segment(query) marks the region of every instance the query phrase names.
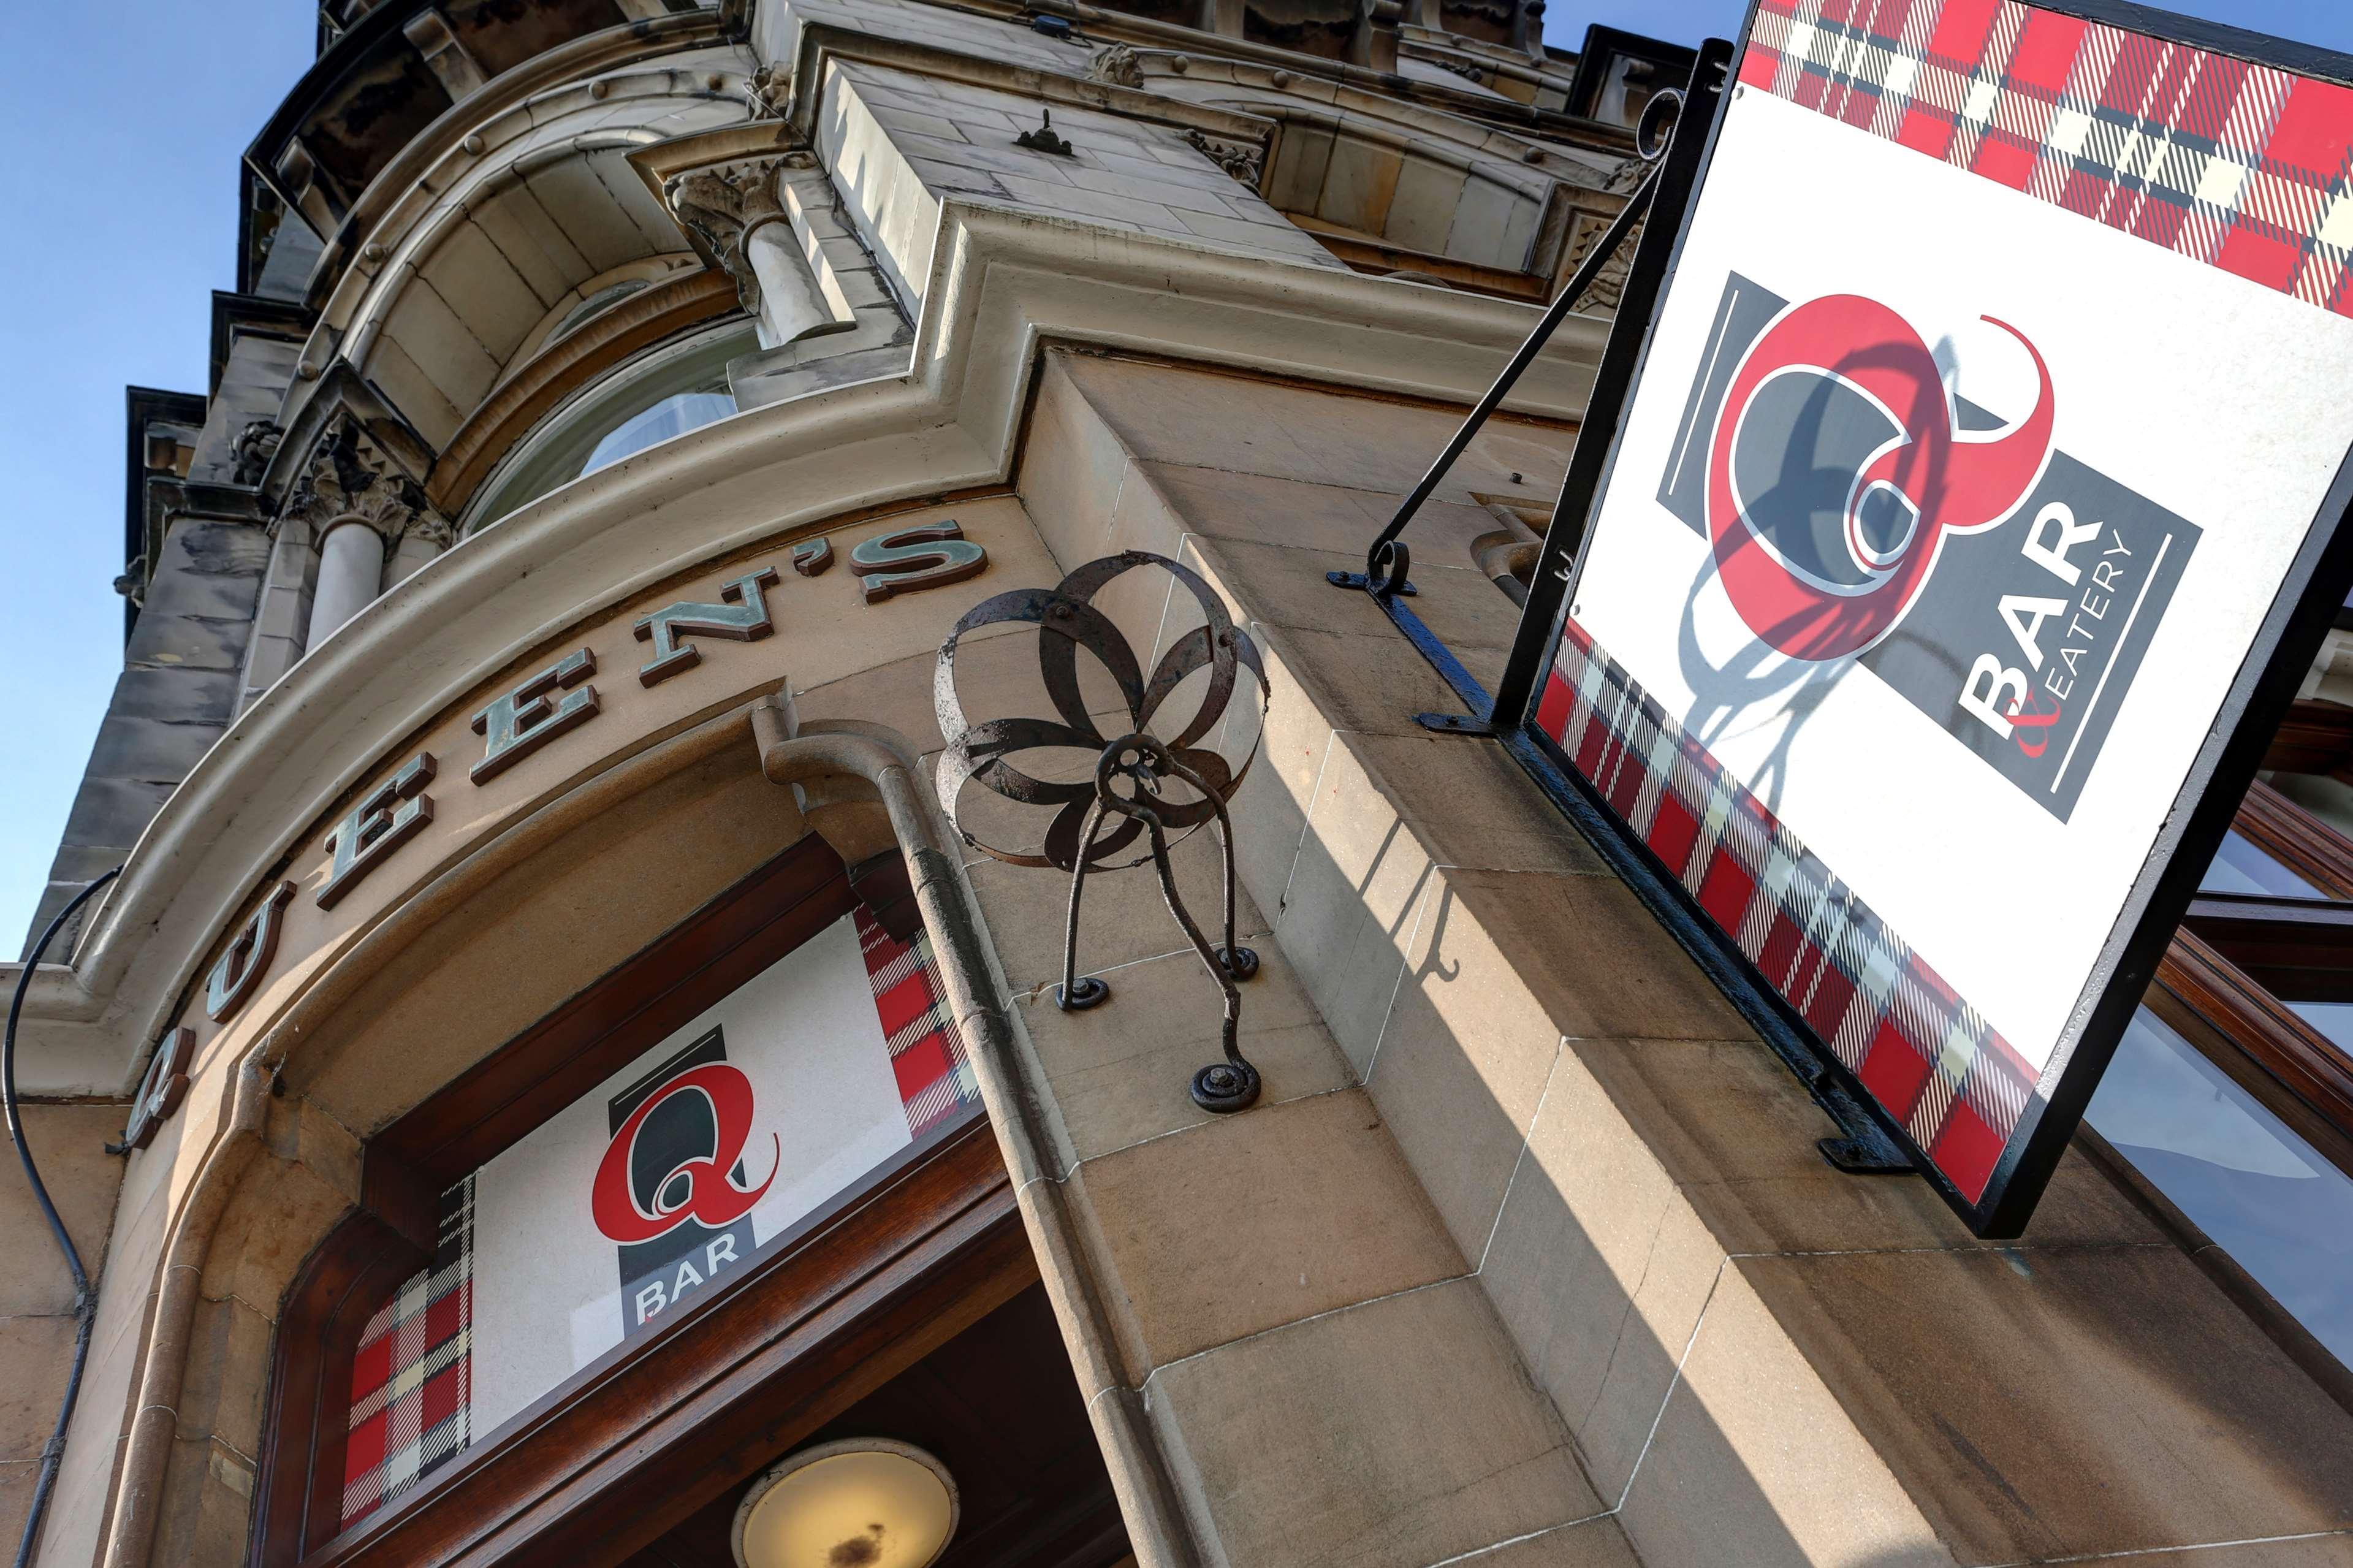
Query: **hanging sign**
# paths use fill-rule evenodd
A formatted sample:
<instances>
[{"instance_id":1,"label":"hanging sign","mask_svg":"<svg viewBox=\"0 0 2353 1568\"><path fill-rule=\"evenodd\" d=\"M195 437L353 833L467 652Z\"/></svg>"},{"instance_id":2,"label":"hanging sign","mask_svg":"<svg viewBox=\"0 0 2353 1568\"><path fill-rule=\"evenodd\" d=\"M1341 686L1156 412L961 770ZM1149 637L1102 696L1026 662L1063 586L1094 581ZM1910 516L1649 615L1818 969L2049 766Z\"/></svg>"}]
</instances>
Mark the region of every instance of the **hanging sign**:
<instances>
[{"instance_id":1,"label":"hanging sign","mask_svg":"<svg viewBox=\"0 0 2353 1568\"><path fill-rule=\"evenodd\" d=\"M2299 65L2263 63L2248 34L2169 38L2083 11L1981 0L1760 0L1750 26L1592 521L1535 723L1907 1144L1916 1161L1982 1234L2016 1234L2055 1162L2263 747L2242 720L2282 709L2351 569L2332 549L2353 439L2353 91Z\"/></svg>"}]
</instances>

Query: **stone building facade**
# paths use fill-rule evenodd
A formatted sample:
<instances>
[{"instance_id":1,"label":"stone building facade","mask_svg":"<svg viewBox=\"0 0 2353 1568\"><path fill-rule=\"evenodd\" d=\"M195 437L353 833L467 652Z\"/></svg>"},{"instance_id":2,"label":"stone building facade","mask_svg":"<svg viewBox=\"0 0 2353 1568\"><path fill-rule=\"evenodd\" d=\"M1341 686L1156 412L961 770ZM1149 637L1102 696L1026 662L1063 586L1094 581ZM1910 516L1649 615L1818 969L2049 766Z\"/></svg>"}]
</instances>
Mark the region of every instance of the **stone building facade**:
<instances>
[{"instance_id":1,"label":"stone building facade","mask_svg":"<svg viewBox=\"0 0 2353 1568\"><path fill-rule=\"evenodd\" d=\"M2116 1558L2192 1568L2353 1563L2352 1077L2325 938L2291 948L2239 906L2184 929L2128 1049L2023 1240L1978 1243L1921 1182L1841 1174L1814 1150L1831 1125L1725 995L1498 747L1418 726L1453 694L1365 596L1334 591L1641 178L1633 124L1690 52L1597 28L1582 58L1541 43L1541 5L1444 1L337 0L322 7L319 55L248 153L238 291L216 296L206 393L130 393L125 662L26 949L93 876L122 873L64 922L29 979L16 1063L27 1139L94 1283L79 1301L25 1189L1 1180L0 1519L14 1532L42 1496L37 1563L727 1563L771 1467L829 1441L915 1444L957 1480L957 1568L2013 1563ZM1089 879L1077 955L1107 1005L1063 1010L1065 878L982 853L1039 824L975 785L948 817L933 786L961 721L934 689L950 634L962 717L1144 728L1143 675L1233 773L1234 938L1255 951L1235 1042L1263 1078L1255 1106L1217 1115L1186 1092L1220 1046L1220 991L1144 868ZM1415 521L1418 612L1480 674L1500 668L1609 330L1619 255ZM2353 727L2334 650L2279 741L2210 885L2328 907L2353 899ZM1134 662L1061 679L1018 621L958 628L974 606L1130 550L1166 558L1072 588ZM1224 889L1212 832L1171 851L1183 903L1211 926ZM673 1156L639 1155L681 1083L702 1097ZM49 1441L82 1330L90 1348L62 1446Z\"/></svg>"}]
</instances>

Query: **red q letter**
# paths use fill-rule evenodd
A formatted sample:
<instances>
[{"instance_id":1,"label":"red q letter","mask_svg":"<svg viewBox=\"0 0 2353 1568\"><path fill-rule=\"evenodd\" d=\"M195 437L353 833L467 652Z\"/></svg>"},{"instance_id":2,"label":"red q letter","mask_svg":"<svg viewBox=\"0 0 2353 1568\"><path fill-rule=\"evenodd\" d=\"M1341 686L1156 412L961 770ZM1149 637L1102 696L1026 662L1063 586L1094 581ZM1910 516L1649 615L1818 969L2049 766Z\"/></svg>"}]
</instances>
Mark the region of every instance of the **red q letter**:
<instances>
[{"instance_id":1,"label":"red q letter","mask_svg":"<svg viewBox=\"0 0 2353 1568\"><path fill-rule=\"evenodd\" d=\"M2022 501L2040 474L2051 443L2054 410L2051 377L2038 351L2008 323L1983 318L2017 338L2033 359L2040 384L2035 408L2023 421L1992 440L1960 440L1934 356L1905 321L1887 307L1862 296L1834 294L1787 311L1749 349L1725 394L1711 444L1705 512L1720 579L1742 620L1765 641L1799 658L1824 662L1864 650L1895 626L1921 588L1937 556L1940 533L1973 533L2000 522ZM1822 372L1858 387L1894 416L1904 433L1857 474L1844 517L1846 547L1862 583L1846 592L1799 577L1767 546L1771 532L1746 515L1731 480L1735 439L1749 403L1766 379L1792 368ZM1918 523L1883 558L1867 554L1857 508L1873 489L1891 489L1906 501Z\"/></svg>"},{"instance_id":2,"label":"red q letter","mask_svg":"<svg viewBox=\"0 0 2353 1568\"><path fill-rule=\"evenodd\" d=\"M673 1077L638 1107L613 1137L594 1180L591 1213L599 1230L617 1244L636 1245L658 1239L691 1218L712 1229L723 1228L746 1214L772 1185L777 1168L757 1188L748 1192L736 1188L727 1173L737 1164L749 1136L754 1110L754 1090L742 1070L724 1063L707 1063ZM689 1180L689 1194L678 1206L649 1212L638 1203L630 1179L632 1158L639 1128L653 1109L674 1096L690 1092L702 1094L710 1105L717 1131L713 1155L682 1160L653 1183L654 1202L681 1173Z\"/></svg>"}]
</instances>

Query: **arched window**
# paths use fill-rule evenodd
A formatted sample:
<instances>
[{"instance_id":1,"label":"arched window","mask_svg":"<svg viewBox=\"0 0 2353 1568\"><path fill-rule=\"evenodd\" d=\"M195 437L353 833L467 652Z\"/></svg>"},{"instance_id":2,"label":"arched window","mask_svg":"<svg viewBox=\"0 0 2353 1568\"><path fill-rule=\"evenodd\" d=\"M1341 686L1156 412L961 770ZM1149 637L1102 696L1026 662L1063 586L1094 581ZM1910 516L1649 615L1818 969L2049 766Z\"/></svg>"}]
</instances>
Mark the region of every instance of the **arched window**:
<instances>
[{"instance_id":1,"label":"arched window","mask_svg":"<svg viewBox=\"0 0 2353 1568\"><path fill-rule=\"evenodd\" d=\"M648 349L558 407L521 441L487 481L465 520L468 534L496 523L533 501L588 472L736 412L729 375L730 362L760 349L755 324L739 316Z\"/></svg>"}]
</instances>

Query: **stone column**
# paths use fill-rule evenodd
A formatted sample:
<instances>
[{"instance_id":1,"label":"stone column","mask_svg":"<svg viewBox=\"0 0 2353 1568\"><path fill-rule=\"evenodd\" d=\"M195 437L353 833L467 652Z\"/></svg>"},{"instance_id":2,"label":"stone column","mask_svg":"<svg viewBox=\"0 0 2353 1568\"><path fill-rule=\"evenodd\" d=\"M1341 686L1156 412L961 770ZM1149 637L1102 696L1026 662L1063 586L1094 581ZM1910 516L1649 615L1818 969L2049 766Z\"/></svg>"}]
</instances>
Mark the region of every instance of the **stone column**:
<instances>
[{"instance_id":1,"label":"stone column","mask_svg":"<svg viewBox=\"0 0 2353 1568\"><path fill-rule=\"evenodd\" d=\"M380 589L385 560L384 542L374 527L359 517L350 516L333 521L321 541L318 576L305 645L312 649L375 599Z\"/></svg>"},{"instance_id":2,"label":"stone column","mask_svg":"<svg viewBox=\"0 0 2353 1568\"><path fill-rule=\"evenodd\" d=\"M670 179L665 193L680 222L702 239L734 280L743 307L758 319L762 347L773 350L811 335L854 327L856 322L844 302L829 298L808 260L804 240L789 216L777 187L777 172L786 166L809 166L809 154L799 154L694 171Z\"/></svg>"},{"instance_id":3,"label":"stone column","mask_svg":"<svg viewBox=\"0 0 2353 1568\"><path fill-rule=\"evenodd\" d=\"M372 602L392 582L398 581L451 542L450 526L427 505L420 486L366 438L355 419L339 418L311 455L287 508L286 518L309 524L317 540L318 572L301 641L306 653Z\"/></svg>"}]
</instances>

